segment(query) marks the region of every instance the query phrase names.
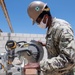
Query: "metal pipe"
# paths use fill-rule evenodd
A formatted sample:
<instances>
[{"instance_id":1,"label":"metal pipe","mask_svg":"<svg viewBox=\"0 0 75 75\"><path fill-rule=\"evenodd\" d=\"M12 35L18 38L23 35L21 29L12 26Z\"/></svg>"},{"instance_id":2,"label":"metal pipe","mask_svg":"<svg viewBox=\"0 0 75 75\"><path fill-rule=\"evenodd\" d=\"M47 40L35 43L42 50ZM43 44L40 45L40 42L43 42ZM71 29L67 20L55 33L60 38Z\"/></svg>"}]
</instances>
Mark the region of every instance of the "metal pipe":
<instances>
[{"instance_id":1,"label":"metal pipe","mask_svg":"<svg viewBox=\"0 0 75 75\"><path fill-rule=\"evenodd\" d=\"M12 25L10 21L10 20L7 9L6 10L6 6L4 0L0 0L0 4L4 13L5 16L8 23L10 29L13 34L14 31L12 27Z\"/></svg>"}]
</instances>

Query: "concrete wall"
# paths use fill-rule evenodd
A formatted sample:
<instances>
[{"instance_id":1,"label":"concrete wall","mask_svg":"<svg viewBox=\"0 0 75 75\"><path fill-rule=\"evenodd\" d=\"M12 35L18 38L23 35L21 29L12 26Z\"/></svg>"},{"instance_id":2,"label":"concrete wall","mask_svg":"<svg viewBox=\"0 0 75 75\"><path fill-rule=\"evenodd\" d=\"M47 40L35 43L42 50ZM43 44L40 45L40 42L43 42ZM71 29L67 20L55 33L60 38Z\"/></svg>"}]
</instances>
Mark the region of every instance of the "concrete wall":
<instances>
[{"instance_id":1,"label":"concrete wall","mask_svg":"<svg viewBox=\"0 0 75 75\"><path fill-rule=\"evenodd\" d=\"M0 32L0 53L3 52L5 52L5 45L7 40L22 41L25 41L30 42L32 40L37 40L35 41L41 40L39 41L45 42L45 35L43 34L28 34L16 33L8 33Z\"/></svg>"},{"instance_id":2,"label":"concrete wall","mask_svg":"<svg viewBox=\"0 0 75 75\"><path fill-rule=\"evenodd\" d=\"M18 42L19 41L25 41L30 42L32 40L37 40L35 41L41 40L39 41L45 42L46 41L45 38L45 34L29 34L15 33L8 33L0 32L0 53L3 52L5 52L5 45L8 39L9 40L13 40ZM74 70L74 75L75 75L75 68Z\"/></svg>"}]
</instances>

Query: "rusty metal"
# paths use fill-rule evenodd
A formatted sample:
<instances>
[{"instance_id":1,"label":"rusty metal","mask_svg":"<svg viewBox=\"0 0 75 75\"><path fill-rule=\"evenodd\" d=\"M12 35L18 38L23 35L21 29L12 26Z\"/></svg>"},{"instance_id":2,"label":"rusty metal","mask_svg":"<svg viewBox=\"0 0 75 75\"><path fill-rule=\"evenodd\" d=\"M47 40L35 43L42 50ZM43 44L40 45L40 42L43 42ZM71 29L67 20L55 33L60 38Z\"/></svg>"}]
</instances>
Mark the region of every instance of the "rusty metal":
<instances>
[{"instance_id":1,"label":"rusty metal","mask_svg":"<svg viewBox=\"0 0 75 75\"><path fill-rule=\"evenodd\" d=\"M11 25L10 19L8 13L4 0L0 0L0 4L4 13L5 16L8 23L10 29L13 34L14 31L12 27L12 23Z\"/></svg>"}]
</instances>

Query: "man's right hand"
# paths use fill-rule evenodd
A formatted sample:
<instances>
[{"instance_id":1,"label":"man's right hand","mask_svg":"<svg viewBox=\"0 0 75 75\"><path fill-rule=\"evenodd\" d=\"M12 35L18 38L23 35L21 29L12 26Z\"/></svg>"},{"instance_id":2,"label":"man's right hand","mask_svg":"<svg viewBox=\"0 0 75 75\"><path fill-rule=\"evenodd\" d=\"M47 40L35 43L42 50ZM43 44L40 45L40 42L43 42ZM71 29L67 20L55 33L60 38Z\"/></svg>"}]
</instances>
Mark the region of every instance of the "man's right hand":
<instances>
[{"instance_id":1,"label":"man's right hand","mask_svg":"<svg viewBox=\"0 0 75 75\"><path fill-rule=\"evenodd\" d=\"M40 41L36 41L43 46L47 46L45 45L47 44Z\"/></svg>"},{"instance_id":2,"label":"man's right hand","mask_svg":"<svg viewBox=\"0 0 75 75\"><path fill-rule=\"evenodd\" d=\"M36 42L42 45L42 46L46 46L46 43L44 43L41 41L32 40L30 41Z\"/></svg>"}]
</instances>

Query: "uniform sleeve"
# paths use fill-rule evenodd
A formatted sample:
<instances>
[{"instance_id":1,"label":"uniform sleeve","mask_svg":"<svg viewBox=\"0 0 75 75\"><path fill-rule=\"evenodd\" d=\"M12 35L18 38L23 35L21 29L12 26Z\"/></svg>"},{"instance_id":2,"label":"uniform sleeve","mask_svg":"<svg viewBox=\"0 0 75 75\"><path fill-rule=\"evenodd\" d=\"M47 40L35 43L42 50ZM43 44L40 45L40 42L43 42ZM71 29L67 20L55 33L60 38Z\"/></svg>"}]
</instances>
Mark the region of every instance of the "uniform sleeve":
<instances>
[{"instance_id":1,"label":"uniform sleeve","mask_svg":"<svg viewBox=\"0 0 75 75\"><path fill-rule=\"evenodd\" d=\"M61 69L67 67L69 66L67 65L74 64L75 60L75 42L72 30L69 28L62 27L64 28L60 31L59 36L59 46L60 52L58 56L56 57L50 58L52 59L46 59L44 62L44 67L43 65L44 69L49 69L47 70L51 69L49 70L56 69Z\"/></svg>"}]
</instances>

